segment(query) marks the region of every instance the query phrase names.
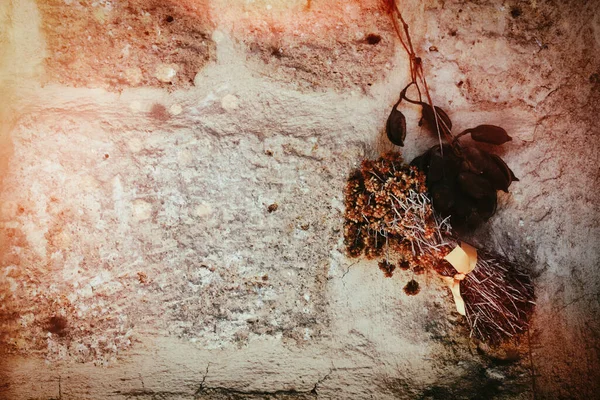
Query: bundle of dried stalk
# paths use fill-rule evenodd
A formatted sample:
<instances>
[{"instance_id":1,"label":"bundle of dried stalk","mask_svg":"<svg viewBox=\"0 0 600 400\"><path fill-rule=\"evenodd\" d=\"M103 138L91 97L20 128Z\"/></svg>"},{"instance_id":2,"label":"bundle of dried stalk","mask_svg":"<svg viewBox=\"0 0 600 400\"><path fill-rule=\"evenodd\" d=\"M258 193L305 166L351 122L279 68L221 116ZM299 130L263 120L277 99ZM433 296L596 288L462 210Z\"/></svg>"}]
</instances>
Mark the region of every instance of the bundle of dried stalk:
<instances>
[{"instance_id":1,"label":"bundle of dried stalk","mask_svg":"<svg viewBox=\"0 0 600 400\"><path fill-rule=\"evenodd\" d=\"M453 234L447 219L443 219L434 213L426 189L424 176L416 168L406 165L399 153L388 153L376 160L364 160L360 168L349 177L345 192L345 242L349 256L357 257L364 253L367 258L383 258L387 277L391 276L396 264L407 265L414 270L423 267L432 269L444 277L460 276L460 291L465 304L465 313L473 336L489 342L496 343L517 336L527 330L529 318L533 310L534 291L530 277L513 263L505 258L483 250L478 251L477 264L472 272L462 276L445 258L460 242Z\"/></svg>"}]
</instances>

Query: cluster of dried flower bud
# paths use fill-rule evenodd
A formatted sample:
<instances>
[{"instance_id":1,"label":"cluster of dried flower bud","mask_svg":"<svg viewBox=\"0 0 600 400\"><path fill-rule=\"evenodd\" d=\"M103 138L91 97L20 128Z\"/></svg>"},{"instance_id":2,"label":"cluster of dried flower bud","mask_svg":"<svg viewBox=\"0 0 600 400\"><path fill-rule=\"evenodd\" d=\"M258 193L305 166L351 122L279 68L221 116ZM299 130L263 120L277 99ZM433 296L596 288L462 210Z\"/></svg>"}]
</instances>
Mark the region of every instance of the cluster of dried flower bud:
<instances>
[{"instance_id":1,"label":"cluster of dried flower bud","mask_svg":"<svg viewBox=\"0 0 600 400\"><path fill-rule=\"evenodd\" d=\"M345 191L345 224L344 235L348 254L353 257L357 257L364 253L367 258L371 259L385 256L385 261L380 267L386 271L386 275L391 276L396 264L391 260L392 256L402 266L419 269L431 266L442 258L449 251L449 247L441 245L444 241L442 237L443 223L437 221L426 193L425 178L416 168L406 165L399 153L388 153L375 161L367 160L363 161L360 169L355 171L349 179Z\"/></svg>"}]
</instances>

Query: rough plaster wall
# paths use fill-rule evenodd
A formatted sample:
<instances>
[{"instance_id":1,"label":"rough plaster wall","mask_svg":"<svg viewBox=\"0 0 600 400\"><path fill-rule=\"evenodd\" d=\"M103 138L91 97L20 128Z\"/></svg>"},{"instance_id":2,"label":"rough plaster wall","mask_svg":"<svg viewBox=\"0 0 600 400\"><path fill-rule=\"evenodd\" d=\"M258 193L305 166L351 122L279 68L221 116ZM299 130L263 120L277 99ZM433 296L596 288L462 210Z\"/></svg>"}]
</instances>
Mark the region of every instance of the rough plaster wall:
<instances>
[{"instance_id":1,"label":"rough plaster wall","mask_svg":"<svg viewBox=\"0 0 600 400\"><path fill-rule=\"evenodd\" d=\"M474 237L483 246L500 251L534 269L538 301L531 334L520 347L492 349L470 340L463 320L453 312L450 296L433 274L416 276L423 289L416 297L406 297L400 289L412 275L401 272L386 280L373 262L346 259L341 236L344 180L359 161L389 147L380 134L389 109L407 76L406 61L379 2L167 2L141 10L140 2L91 2L14 0L0 4L3 91L1 224L0 399L163 398L532 398L593 398L599 386L599 275L598 126L593 112L599 96L600 15L597 4L549 2L517 6L507 2L412 2L401 5L430 76L435 100L449 112L458 130L480 123L500 123L516 138L501 153L520 179L510 195L502 195L498 215ZM420 129L413 129L403 152L408 160L433 142ZM82 17L87 30L113 40L76 40ZM187 54L177 51L195 38L204 44ZM98 62L97 54L113 58L114 68ZM369 33L381 35L381 42L369 44ZM160 32L169 32L178 45L172 45ZM186 36L195 17L199 25ZM145 23L153 29L135 33Z\"/></svg>"}]
</instances>

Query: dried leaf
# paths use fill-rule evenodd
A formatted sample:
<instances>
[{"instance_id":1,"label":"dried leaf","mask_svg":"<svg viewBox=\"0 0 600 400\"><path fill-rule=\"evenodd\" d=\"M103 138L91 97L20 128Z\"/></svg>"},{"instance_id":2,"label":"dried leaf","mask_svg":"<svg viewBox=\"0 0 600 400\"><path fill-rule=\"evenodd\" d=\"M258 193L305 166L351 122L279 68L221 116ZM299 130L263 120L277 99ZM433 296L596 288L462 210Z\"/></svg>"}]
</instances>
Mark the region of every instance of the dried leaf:
<instances>
[{"instance_id":1,"label":"dried leaf","mask_svg":"<svg viewBox=\"0 0 600 400\"><path fill-rule=\"evenodd\" d=\"M453 187L445 183L441 183L434 186L430 189L433 205L436 211L443 215L447 215L451 214L452 209L455 204L455 196Z\"/></svg>"},{"instance_id":2,"label":"dried leaf","mask_svg":"<svg viewBox=\"0 0 600 400\"><path fill-rule=\"evenodd\" d=\"M467 146L462 148L463 153L466 164L463 168L463 171L469 171L477 175L483 174L486 164L488 160L488 153L482 151L473 147Z\"/></svg>"},{"instance_id":3,"label":"dried leaf","mask_svg":"<svg viewBox=\"0 0 600 400\"><path fill-rule=\"evenodd\" d=\"M412 166L416 167L421 171L427 174L429 166L430 155L430 151L428 151L423 154L419 156L418 156L411 161L410 166Z\"/></svg>"},{"instance_id":4,"label":"dried leaf","mask_svg":"<svg viewBox=\"0 0 600 400\"><path fill-rule=\"evenodd\" d=\"M399 146L403 146L406 135L407 130L406 125L406 118L401 112L397 110L397 103L393 108L388 118L386 125L386 131L388 139L395 145Z\"/></svg>"},{"instance_id":5,"label":"dried leaf","mask_svg":"<svg viewBox=\"0 0 600 400\"><path fill-rule=\"evenodd\" d=\"M452 127L452 123L449 117L445 111L439 107L435 105L435 110L437 114L438 125L441 133L449 137ZM436 121L432 107L428 104L423 102L419 102L422 107L422 118L425 119L435 134L436 132Z\"/></svg>"},{"instance_id":6,"label":"dried leaf","mask_svg":"<svg viewBox=\"0 0 600 400\"><path fill-rule=\"evenodd\" d=\"M493 154L487 154L488 157L483 169L483 175L493 187L497 190L503 190L504 192L508 192L508 188L511 182L510 174L508 173L506 166L502 160L496 160L500 158Z\"/></svg>"},{"instance_id":7,"label":"dried leaf","mask_svg":"<svg viewBox=\"0 0 600 400\"><path fill-rule=\"evenodd\" d=\"M470 172L461 172L458 176L457 181L463 192L476 199L481 199L485 197L490 197L496 195L495 189L491 185L483 176L476 175Z\"/></svg>"},{"instance_id":8,"label":"dried leaf","mask_svg":"<svg viewBox=\"0 0 600 400\"><path fill-rule=\"evenodd\" d=\"M512 182L513 181L518 181L519 179L515 176L513 172L502 159L498 156L493 154L488 155L492 158L491 159L500 170L508 183L506 187L506 189L507 190L501 189L508 193L508 188Z\"/></svg>"},{"instance_id":9,"label":"dried leaf","mask_svg":"<svg viewBox=\"0 0 600 400\"><path fill-rule=\"evenodd\" d=\"M474 219L473 210L477 207L476 199L473 198L465 194L461 191L454 191L455 199L455 204L452 215L452 219L453 225L461 226L470 225L474 225L476 222L476 218Z\"/></svg>"},{"instance_id":10,"label":"dried leaf","mask_svg":"<svg viewBox=\"0 0 600 400\"><path fill-rule=\"evenodd\" d=\"M488 219L495 213L497 205L497 197L495 193L477 200L477 210L480 217L484 220Z\"/></svg>"},{"instance_id":11,"label":"dried leaf","mask_svg":"<svg viewBox=\"0 0 600 400\"><path fill-rule=\"evenodd\" d=\"M444 160L440 155L439 151L434 151L431 155L429 165L427 177L428 183L436 182L442 179L444 175Z\"/></svg>"},{"instance_id":12,"label":"dried leaf","mask_svg":"<svg viewBox=\"0 0 600 400\"><path fill-rule=\"evenodd\" d=\"M470 132L472 139L479 142L483 142L492 144L496 145L500 145L507 142L512 140L512 139L503 128L493 125L480 125L478 126L467 130L467 132Z\"/></svg>"}]
</instances>

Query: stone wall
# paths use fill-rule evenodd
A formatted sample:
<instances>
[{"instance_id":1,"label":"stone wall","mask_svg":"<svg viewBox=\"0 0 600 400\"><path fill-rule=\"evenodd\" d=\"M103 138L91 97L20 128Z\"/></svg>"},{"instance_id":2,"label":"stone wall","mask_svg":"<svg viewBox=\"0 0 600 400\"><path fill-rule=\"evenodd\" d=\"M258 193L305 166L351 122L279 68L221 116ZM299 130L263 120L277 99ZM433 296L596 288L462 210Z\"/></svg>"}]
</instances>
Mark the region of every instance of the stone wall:
<instances>
[{"instance_id":1,"label":"stone wall","mask_svg":"<svg viewBox=\"0 0 600 400\"><path fill-rule=\"evenodd\" d=\"M538 300L531 330L519 343L496 348L471 339L464 319L455 312L449 292L432 272L414 276L421 286L419 295L407 297L401 289L414 275L403 270L386 279L374 261L346 258L343 241L343 188L348 175L362 160L392 148L383 131L388 112L408 78L408 63L382 1L70 0L6 0L0 4L0 82L2 89L0 140L0 399L147 399L326 398L375 399L522 398L593 398L600 382L600 279L598 275L600 232L599 170L600 130L594 110L600 99L600 6L593 2L514 2L408 1L399 3L425 67L434 101L448 111L458 131L482 123L502 124L514 139L500 153L521 180L500 197L498 214L469 239L533 270ZM408 161L436 141L416 125L417 109L407 111L410 129L403 155Z\"/></svg>"}]
</instances>

